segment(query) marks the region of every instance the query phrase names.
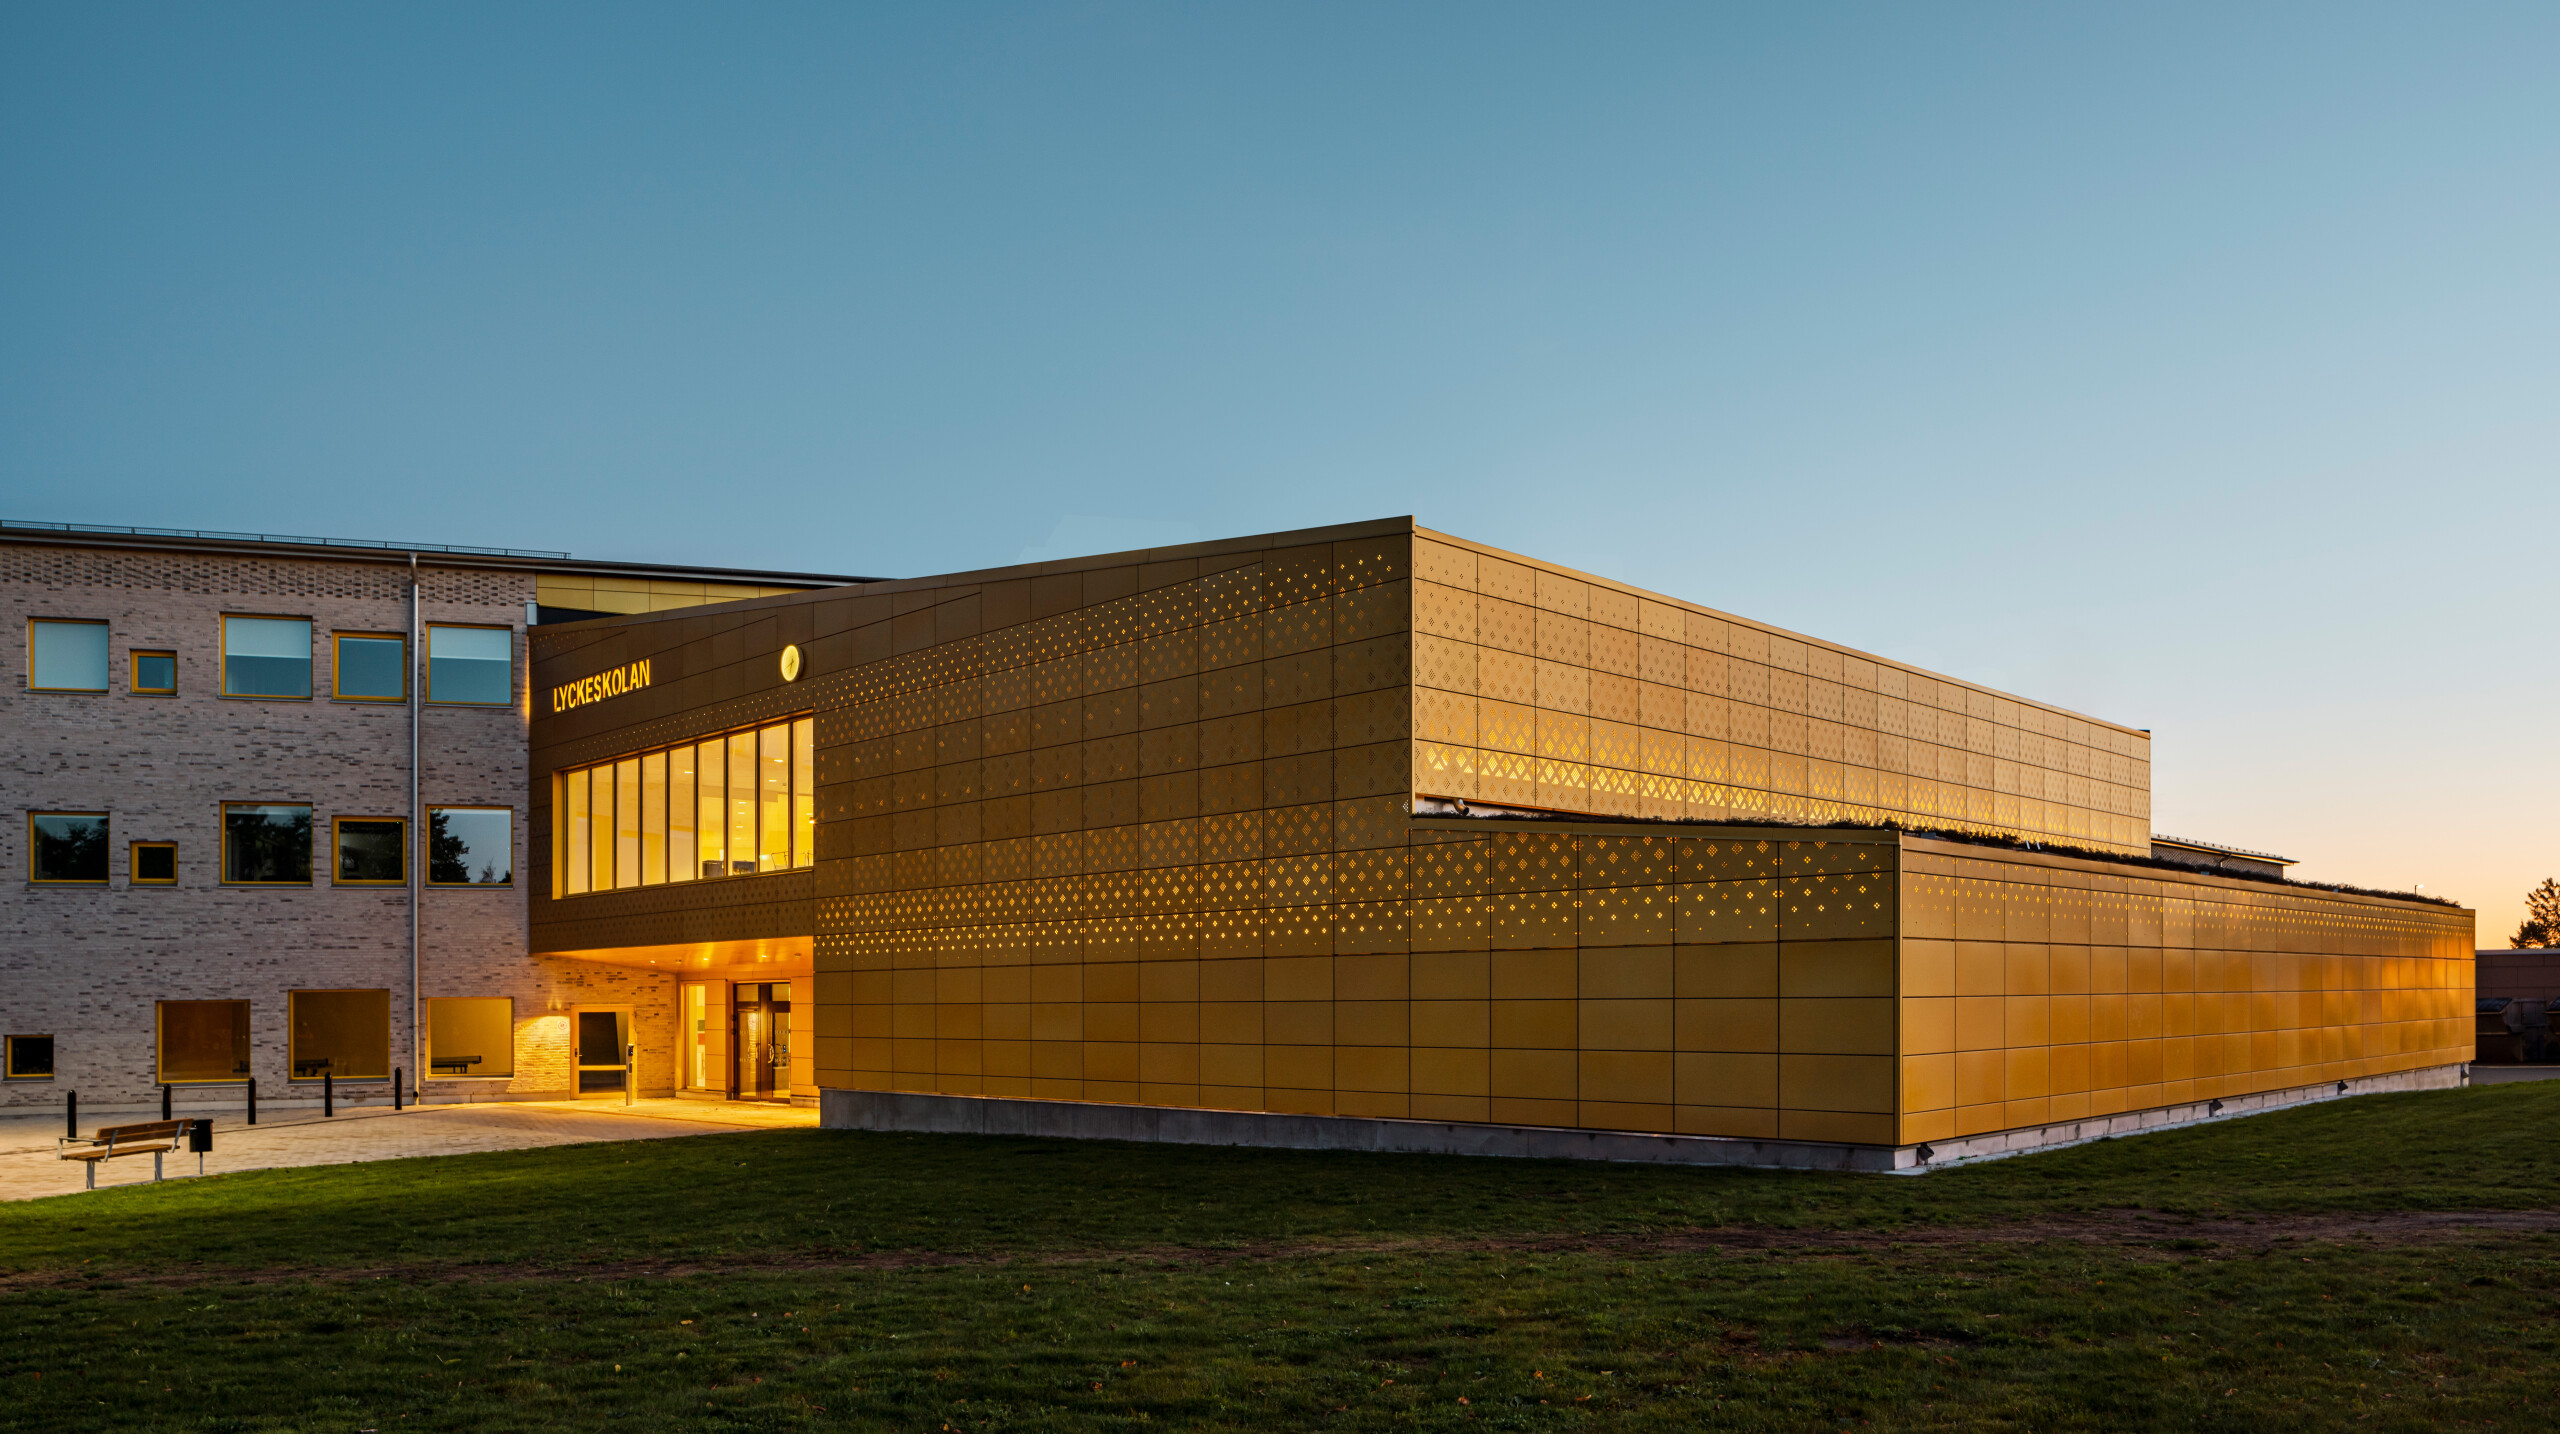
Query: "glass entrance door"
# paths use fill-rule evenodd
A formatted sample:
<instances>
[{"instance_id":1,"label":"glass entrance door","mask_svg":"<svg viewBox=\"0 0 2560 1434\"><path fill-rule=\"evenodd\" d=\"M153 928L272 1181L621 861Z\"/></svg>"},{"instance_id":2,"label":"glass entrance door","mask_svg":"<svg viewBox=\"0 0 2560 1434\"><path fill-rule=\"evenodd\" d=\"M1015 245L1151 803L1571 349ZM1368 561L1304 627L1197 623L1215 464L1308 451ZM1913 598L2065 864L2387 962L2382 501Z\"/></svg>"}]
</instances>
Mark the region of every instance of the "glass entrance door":
<instances>
[{"instance_id":1,"label":"glass entrance door","mask_svg":"<svg viewBox=\"0 0 2560 1434\"><path fill-rule=\"evenodd\" d=\"M630 1013L626 1010L580 1010L576 1017L577 1090L580 1095L621 1093L629 1086L632 1074L628 1057Z\"/></svg>"},{"instance_id":2,"label":"glass entrance door","mask_svg":"<svg viewBox=\"0 0 2560 1434\"><path fill-rule=\"evenodd\" d=\"M736 1098L743 1100L786 1100L790 1097L789 1042L791 987L789 983L742 983L735 987Z\"/></svg>"}]
</instances>

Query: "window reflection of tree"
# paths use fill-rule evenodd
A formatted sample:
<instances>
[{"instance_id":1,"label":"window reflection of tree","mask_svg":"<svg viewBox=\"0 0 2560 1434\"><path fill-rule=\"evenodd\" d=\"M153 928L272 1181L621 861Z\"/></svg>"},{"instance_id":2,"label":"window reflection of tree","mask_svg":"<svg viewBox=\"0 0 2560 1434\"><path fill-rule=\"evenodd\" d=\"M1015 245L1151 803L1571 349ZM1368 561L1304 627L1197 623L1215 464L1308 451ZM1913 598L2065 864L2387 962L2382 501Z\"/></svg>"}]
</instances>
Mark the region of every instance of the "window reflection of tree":
<instances>
[{"instance_id":1,"label":"window reflection of tree","mask_svg":"<svg viewBox=\"0 0 2560 1434\"><path fill-rule=\"evenodd\" d=\"M430 812L429 881L439 884L474 884L505 885L511 878L511 842L506 836L491 832L490 827L504 828L509 814L497 812L451 812L440 810ZM474 840L481 845L494 845L500 848L482 860ZM477 876L473 872L474 860L480 860Z\"/></svg>"},{"instance_id":2,"label":"window reflection of tree","mask_svg":"<svg viewBox=\"0 0 2560 1434\"><path fill-rule=\"evenodd\" d=\"M228 837L232 870L230 880L245 882L309 882L313 814L305 807L288 816L272 811L234 811L229 814Z\"/></svg>"},{"instance_id":3,"label":"window reflection of tree","mask_svg":"<svg viewBox=\"0 0 2560 1434\"><path fill-rule=\"evenodd\" d=\"M104 882L108 876L109 821L102 817L39 817L36 824L39 841L37 880Z\"/></svg>"}]
</instances>

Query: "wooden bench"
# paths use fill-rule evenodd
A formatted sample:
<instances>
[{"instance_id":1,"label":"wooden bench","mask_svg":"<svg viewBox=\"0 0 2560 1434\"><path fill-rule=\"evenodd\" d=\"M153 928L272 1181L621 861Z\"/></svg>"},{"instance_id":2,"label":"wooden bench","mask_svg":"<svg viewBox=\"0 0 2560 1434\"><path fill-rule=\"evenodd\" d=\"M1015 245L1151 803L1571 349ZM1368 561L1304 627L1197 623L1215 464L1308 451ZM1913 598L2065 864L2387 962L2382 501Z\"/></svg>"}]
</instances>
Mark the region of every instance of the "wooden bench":
<instances>
[{"instance_id":1,"label":"wooden bench","mask_svg":"<svg viewBox=\"0 0 2560 1434\"><path fill-rule=\"evenodd\" d=\"M163 1179L163 1156L177 1149L180 1141L186 1138L193 1120L179 1119L100 1128L93 1137L58 1137L58 1158L86 1162L86 1188L94 1190L98 1162L129 1155L150 1154L154 1160L154 1181Z\"/></svg>"}]
</instances>

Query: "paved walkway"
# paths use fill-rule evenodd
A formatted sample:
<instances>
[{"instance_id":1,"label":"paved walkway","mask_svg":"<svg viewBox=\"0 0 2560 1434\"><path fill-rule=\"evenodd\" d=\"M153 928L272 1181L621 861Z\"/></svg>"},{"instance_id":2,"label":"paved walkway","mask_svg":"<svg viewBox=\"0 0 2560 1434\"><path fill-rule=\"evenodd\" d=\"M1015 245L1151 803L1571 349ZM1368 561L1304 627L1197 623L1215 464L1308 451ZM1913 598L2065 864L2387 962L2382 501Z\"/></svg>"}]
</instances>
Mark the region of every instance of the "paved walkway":
<instances>
[{"instance_id":1,"label":"paved walkway","mask_svg":"<svg viewBox=\"0 0 2560 1434\"><path fill-rule=\"evenodd\" d=\"M260 1125L247 1126L236 1111L215 1112L215 1150L204 1158L205 1174L626 1140L668 1138L763 1128L815 1127L818 1113L813 1108L653 1098L628 1107L605 1101L502 1102L426 1106L395 1113L386 1107L361 1107L326 1119L311 1111L263 1111ZM60 1114L0 1116L0 1202L78 1192L85 1187L82 1163L58 1159L54 1140L65 1131ZM99 1163L98 1188L151 1182L152 1158L137 1155ZM82 1134L92 1134L102 1126L157 1120L157 1107L145 1110L82 1112ZM163 1157L169 1179L196 1174L197 1158L182 1151Z\"/></svg>"},{"instance_id":2,"label":"paved walkway","mask_svg":"<svg viewBox=\"0 0 2560 1434\"><path fill-rule=\"evenodd\" d=\"M2470 1071L2473 1084L2490 1084L2560 1078L2560 1064L2475 1064Z\"/></svg>"}]
</instances>

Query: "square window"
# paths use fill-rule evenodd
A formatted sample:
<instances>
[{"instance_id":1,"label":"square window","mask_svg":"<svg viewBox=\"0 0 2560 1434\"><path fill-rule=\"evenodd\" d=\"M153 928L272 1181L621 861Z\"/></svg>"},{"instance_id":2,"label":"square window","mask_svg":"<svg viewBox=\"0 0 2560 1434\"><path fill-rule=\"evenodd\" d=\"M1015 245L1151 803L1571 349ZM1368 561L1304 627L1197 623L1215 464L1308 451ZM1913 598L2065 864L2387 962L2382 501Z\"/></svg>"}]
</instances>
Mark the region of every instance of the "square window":
<instances>
[{"instance_id":1,"label":"square window","mask_svg":"<svg viewBox=\"0 0 2560 1434\"><path fill-rule=\"evenodd\" d=\"M511 705L514 695L512 675L513 631L505 627L436 626L428 629L429 650L427 701L442 704Z\"/></svg>"},{"instance_id":2,"label":"square window","mask_svg":"<svg viewBox=\"0 0 2560 1434\"><path fill-rule=\"evenodd\" d=\"M339 699L389 702L406 700L406 639L396 634L362 634L334 633L333 692Z\"/></svg>"},{"instance_id":3,"label":"square window","mask_svg":"<svg viewBox=\"0 0 2560 1434\"><path fill-rule=\"evenodd\" d=\"M158 1001L156 1011L159 1079L167 1083L242 1081L250 1076L250 1002L243 1000Z\"/></svg>"},{"instance_id":4,"label":"square window","mask_svg":"<svg viewBox=\"0 0 2560 1434\"><path fill-rule=\"evenodd\" d=\"M101 692L107 691L109 626L100 620L38 619L29 622L29 689L42 691Z\"/></svg>"},{"instance_id":5,"label":"square window","mask_svg":"<svg viewBox=\"0 0 2560 1434\"><path fill-rule=\"evenodd\" d=\"M485 1079L513 1077L512 999L502 998L433 998L428 1001L429 1077L433 1078Z\"/></svg>"},{"instance_id":6,"label":"square window","mask_svg":"<svg viewBox=\"0 0 2560 1434\"><path fill-rule=\"evenodd\" d=\"M30 813L29 818L30 850L29 879L39 883L99 885L106 884L110 821L106 813Z\"/></svg>"},{"instance_id":7,"label":"square window","mask_svg":"<svg viewBox=\"0 0 2560 1434\"><path fill-rule=\"evenodd\" d=\"M136 842L131 845L129 861L129 880L136 885L175 885L177 881L177 850L175 842Z\"/></svg>"},{"instance_id":8,"label":"square window","mask_svg":"<svg viewBox=\"0 0 2560 1434\"><path fill-rule=\"evenodd\" d=\"M226 696L309 698L311 694L312 625L309 619L237 616L223 616L223 691Z\"/></svg>"},{"instance_id":9,"label":"square window","mask_svg":"<svg viewBox=\"0 0 2560 1434\"><path fill-rule=\"evenodd\" d=\"M389 1076L389 992L385 990L306 990L288 992L290 1075L295 1080L341 1079L383 1079Z\"/></svg>"},{"instance_id":10,"label":"square window","mask_svg":"<svg viewBox=\"0 0 2560 1434\"><path fill-rule=\"evenodd\" d=\"M311 884L312 808L304 804L225 804L224 811L222 879L225 884Z\"/></svg>"},{"instance_id":11,"label":"square window","mask_svg":"<svg viewBox=\"0 0 2560 1434\"><path fill-rule=\"evenodd\" d=\"M398 885L405 881L405 820L380 818L338 818L334 824L334 871L336 884L373 885Z\"/></svg>"},{"instance_id":12,"label":"square window","mask_svg":"<svg viewBox=\"0 0 2560 1434\"><path fill-rule=\"evenodd\" d=\"M512 884L512 812L509 808L430 808L429 885L507 886Z\"/></svg>"},{"instance_id":13,"label":"square window","mask_svg":"<svg viewBox=\"0 0 2560 1434\"><path fill-rule=\"evenodd\" d=\"M55 1075L54 1052L54 1037L50 1035L7 1035L5 1039L5 1075L7 1079L50 1079Z\"/></svg>"},{"instance_id":14,"label":"square window","mask_svg":"<svg viewBox=\"0 0 2560 1434\"><path fill-rule=\"evenodd\" d=\"M137 650L131 652L130 689L134 695L176 695L176 654L170 650Z\"/></svg>"}]
</instances>

